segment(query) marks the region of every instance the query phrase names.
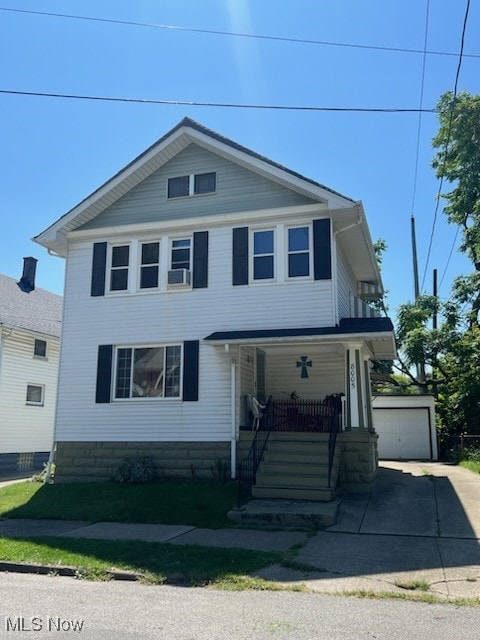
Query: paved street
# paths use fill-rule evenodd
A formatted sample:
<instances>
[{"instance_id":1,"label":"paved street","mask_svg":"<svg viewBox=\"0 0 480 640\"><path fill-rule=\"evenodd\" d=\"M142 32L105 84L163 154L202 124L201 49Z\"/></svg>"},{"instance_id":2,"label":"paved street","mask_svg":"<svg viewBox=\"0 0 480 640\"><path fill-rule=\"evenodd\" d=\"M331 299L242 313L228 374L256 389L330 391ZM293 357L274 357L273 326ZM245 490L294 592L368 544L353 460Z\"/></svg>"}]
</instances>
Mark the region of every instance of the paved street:
<instances>
[{"instance_id":1,"label":"paved street","mask_svg":"<svg viewBox=\"0 0 480 640\"><path fill-rule=\"evenodd\" d=\"M371 640L375 638L393 640L446 640L479 638L480 613L479 609L388 600L370 600L314 594L283 592L226 592L203 589L160 587L118 582L103 583L73 580L68 578L10 574L0 574L0 636L2 640L20 636L11 627L22 617L25 630L34 623L42 630L26 633L30 639L79 637L85 640L245 640L270 638L296 640ZM81 632L72 630L74 621L83 626ZM70 631L56 631L61 624Z\"/></svg>"}]
</instances>

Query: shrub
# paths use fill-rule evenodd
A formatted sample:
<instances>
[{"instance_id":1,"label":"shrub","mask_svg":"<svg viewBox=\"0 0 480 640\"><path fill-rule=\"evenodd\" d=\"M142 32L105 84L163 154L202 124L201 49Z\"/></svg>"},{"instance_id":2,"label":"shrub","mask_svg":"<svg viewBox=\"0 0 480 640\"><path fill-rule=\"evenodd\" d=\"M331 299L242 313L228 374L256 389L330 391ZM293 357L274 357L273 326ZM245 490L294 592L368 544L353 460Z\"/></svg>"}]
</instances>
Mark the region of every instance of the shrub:
<instances>
[{"instance_id":1,"label":"shrub","mask_svg":"<svg viewBox=\"0 0 480 640\"><path fill-rule=\"evenodd\" d=\"M147 457L141 458L128 458L124 460L120 466L115 472L112 478L113 481L121 483L145 483L153 481L157 475L154 463L152 459Z\"/></svg>"}]
</instances>

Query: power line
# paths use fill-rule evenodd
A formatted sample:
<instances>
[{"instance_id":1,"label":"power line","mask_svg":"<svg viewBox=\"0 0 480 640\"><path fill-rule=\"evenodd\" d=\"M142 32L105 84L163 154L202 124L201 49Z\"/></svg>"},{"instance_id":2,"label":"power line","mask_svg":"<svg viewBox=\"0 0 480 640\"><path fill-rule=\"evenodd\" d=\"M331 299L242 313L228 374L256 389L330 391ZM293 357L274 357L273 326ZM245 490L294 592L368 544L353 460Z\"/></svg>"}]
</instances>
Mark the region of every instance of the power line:
<instances>
[{"instance_id":1,"label":"power line","mask_svg":"<svg viewBox=\"0 0 480 640\"><path fill-rule=\"evenodd\" d=\"M424 37L423 58L422 66L421 83L419 106L422 110L423 104L426 64L426 50L428 38L429 14L429 0L426 0L425 31ZM416 144L415 163L414 176L411 211L413 217L414 213L418 174L420 139L422 119L422 112L420 112L418 118L417 137Z\"/></svg>"},{"instance_id":2,"label":"power line","mask_svg":"<svg viewBox=\"0 0 480 640\"><path fill-rule=\"evenodd\" d=\"M447 271L456 243L459 231L459 227L458 226L455 235L449 254L446 264L441 277L438 289L441 287Z\"/></svg>"},{"instance_id":3,"label":"power line","mask_svg":"<svg viewBox=\"0 0 480 640\"><path fill-rule=\"evenodd\" d=\"M452 104L450 111L446 138L443 155L443 160L441 168L439 186L436 198L436 204L435 208L426 261L421 288L423 290L425 279L430 257L437 218L441 192L443 185L447 154L450 141L454 110L457 102L458 82L462 63L464 43L470 5L470 0L467 0L462 31L458 63L456 72ZM451 256L456 239L456 236L448 259L447 266Z\"/></svg>"},{"instance_id":4,"label":"power line","mask_svg":"<svg viewBox=\"0 0 480 640\"><path fill-rule=\"evenodd\" d=\"M42 92L0 89L0 94L71 99L82 100L147 104L157 104L177 106L191 106L248 109L299 111L336 112L379 113L417 113L421 111L425 113L435 113L437 109L417 108L386 108L340 107L316 106L281 105L250 104L209 102L140 98L132 98L105 96L99 96Z\"/></svg>"},{"instance_id":5,"label":"power line","mask_svg":"<svg viewBox=\"0 0 480 640\"><path fill-rule=\"evenodd\" d=\"M435 50L427 51L416 49L357 44L340 42L267 35L209 29L204 29L174 25L169 25L98 17L20 9L0 7L0 11L23 14L38 15L42 16L87 21L103 23L174 31L226 36L253 39L322 46L339 47L380 51L416 54L456 57L456 53ZM480 58L480 54L464 54L464 57Z\"/></svg>"}]
</instances>

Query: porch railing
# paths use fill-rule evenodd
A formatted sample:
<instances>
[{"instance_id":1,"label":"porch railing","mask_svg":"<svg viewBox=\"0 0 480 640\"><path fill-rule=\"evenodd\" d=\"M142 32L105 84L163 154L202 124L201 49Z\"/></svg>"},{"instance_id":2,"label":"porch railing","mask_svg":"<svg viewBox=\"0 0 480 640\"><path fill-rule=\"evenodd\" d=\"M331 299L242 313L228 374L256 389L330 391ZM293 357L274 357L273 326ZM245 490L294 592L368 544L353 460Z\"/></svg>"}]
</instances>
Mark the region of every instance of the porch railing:
<instances>
[{"instance_id":1,"label":"porch railing","mask_svg":"<svg viewBox=\"0 0 480 640\"><path fill-rule=\"evenodd\" d=\"M272 428L272 402L270 399L266 406L263 417L256 432L249 451L245 459L240 462L237 467L237 507L239 507L247 500L251 493L251 487L256 483L256 474L268 441Z\"/></svg>"},{"instance_id":2,"label":"porch railing","mask_svg":"<svg viewBox=\"0 0 480 640\"><path fill-rule=\"evenodd\" d=\"M238 488L237 495L237 506L241 506L251 494L251 487L256 483L256 475L269 438L272 431L279 432L312 432L329 434L328 447L328 484L330 488L338 432L342 430L341 405L341 397L331 397L326 401L291 399L270 399L267 404L264 415L256 432L247 457L238 464L237 471Z\"/></svg>"}]
</instances>

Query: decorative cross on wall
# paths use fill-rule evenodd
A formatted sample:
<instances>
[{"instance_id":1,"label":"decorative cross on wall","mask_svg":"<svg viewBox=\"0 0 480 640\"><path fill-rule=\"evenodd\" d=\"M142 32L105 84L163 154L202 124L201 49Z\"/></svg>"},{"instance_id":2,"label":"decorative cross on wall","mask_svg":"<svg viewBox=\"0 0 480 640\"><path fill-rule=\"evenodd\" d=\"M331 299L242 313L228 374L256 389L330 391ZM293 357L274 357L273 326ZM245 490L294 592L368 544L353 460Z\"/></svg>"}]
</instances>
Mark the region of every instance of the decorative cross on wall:
<instances>
[{"instance_id":1,"label":"decorative cross on wall","mask_svg":"<svg viewBox=\"0 0 480 640\"><path fill-rule=\"evenodd\" d=\"M300 361L296 363L296 367L299 368L301 367L301 378L308 378L308 371L307 367L312 367L312 362L310 359L309 361L307 356L300 356Z\"/></svg>"}]
</instances>

